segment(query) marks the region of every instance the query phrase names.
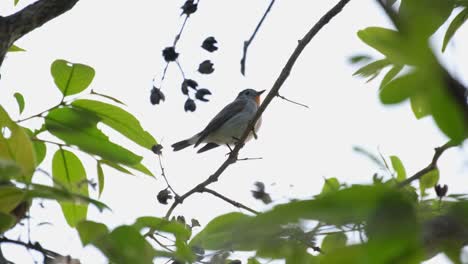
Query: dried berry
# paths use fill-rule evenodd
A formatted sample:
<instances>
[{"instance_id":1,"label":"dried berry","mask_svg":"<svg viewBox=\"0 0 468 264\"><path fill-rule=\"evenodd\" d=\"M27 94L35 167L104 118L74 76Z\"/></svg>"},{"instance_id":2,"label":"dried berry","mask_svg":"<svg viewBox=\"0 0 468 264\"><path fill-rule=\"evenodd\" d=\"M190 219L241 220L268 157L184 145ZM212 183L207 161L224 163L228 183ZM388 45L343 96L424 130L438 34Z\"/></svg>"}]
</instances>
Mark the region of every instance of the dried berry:
<instances>
[{"instance_id":1,"label":"dried berry","mask_svg":"<svg viewBox=\"0 0 468 264\"><path fill-rule=\"evenodd\" d=\"M162 204L168 204L168 200L172 199L173 197L170 191L166 188L167 189L162 190L158 193L157 198L158 202Z\"/></svg>"},{"instance_id":2,"label":"dried berry","mask_svg":"<svg viewBox=\"0 0 468 264\"><path fill-rule=\"evenodd\" d=\"M203 42L201 47L206 50L210 52L213 52L217 50L219 48L214 45L218 43L214 37L207 37Z\"/></svg>"},{"instance_id":3,"label":"dried berry","mask_svg":"<svg viewBox=\"0 0 468 264\"><path fill-rule=\"evenodd\" d=\"M184 80L181 86L182 93L186 95L188 94L188 87L189 87L196 90L198 85L199 84L195 81L191 79L184 79Z\"/></svg>"},{"instance_id":4,"label":"dried berry","mask_svg":"<svg viewBox=\"0 0 468 264\"><path fill-rule=\"evenodd\" d=\"M194 3L194 0L187 0L181 8L183 10L182 13L182 14L186 14L188 16L196 12L197 10L197 4Z\"/></svg>"},{"instance_id":5,"label":"dried berry","mask_svg":"<svg viewBox=\"0 0 468 264\"><path fill-rule=\"evenodd\" d=\"M155 144L157 145L152 146L151 151L152 149L153 153L158 154L156 155L161 155L162 153L163 146L159 144Z\"/></svg>"},{"instance_id":6,"label":"dried berry","mask_svg":"<svg viewBox=\"0 0 468 264\"><path fill-rule=\"evenodd\" d=\"M438 184L434 187L436 193L439 198L440 198L444 197L447 193L448 189L448 186L446 185L440 186L442 185Z\"/></svg>"},{"instance_id":7,"label":"dried berry","mask_svg":"<svg viewBox=\"0 0 468 264\"><path fill-rule=\"evenodd\" d=\"M193 99L188 98L185 103L184 105L184 109L187 113L187 111L194 112L196 109L196 104Z\"/></svg>"},{"instance_id":8,"label":"dried berry","mask_svg":"<svg viewBox=\"0 0 468 264\"><path fill-rule=\"evenodd\" d=\"M211 93L208 89L202 88L203 89L198 89L195 95L196 99L197 99L204 102L208 102L209 100L205 98L203 98L207 95L211 95Z\"/></svg>"},{"instance_id":9,"label":"dried berry","mask_svg":"<svg viewBox=\"0 0 468 264\"><path fill-rule=\"evenodd\" d=\"M199 66L198 71L203 74L212 74L210 73L214 72L213 63L209 60L204 60Z\"/></svg>"},{"instance_id":10,"label":"dried berry","mask_svg":"<svg viewBox=\"0 0 468 264\"><path fill-rule=\"evenodd\" d=\"M179 54L179 53L176 52L174 47L166 47L163 51L162 53L165 61L168 62L174 61L178 58Z\"/></svg>"},{"instance_id":11,"label":"dried berry","mask_svg":"<svg viewBox=\"0 0 468 264\"><path fill-rule=\"evenodd\" d=\"M192 228L196 227L200 227L201 226L198 220L196 219L191 219L191 226Z\"/></svg>"},{"instance_id":12,"label":"dried berry","mask_svg":"<svg viewBox=\"0 0 468 264\"><path fill-rule=\"evenodd\" d=\"M156 87L153 87L152 91L151 89L150 101L153 105L161 103L159 102L165 100L165 96L164 95L160 89Z\"/></svg>"}]
</instances>

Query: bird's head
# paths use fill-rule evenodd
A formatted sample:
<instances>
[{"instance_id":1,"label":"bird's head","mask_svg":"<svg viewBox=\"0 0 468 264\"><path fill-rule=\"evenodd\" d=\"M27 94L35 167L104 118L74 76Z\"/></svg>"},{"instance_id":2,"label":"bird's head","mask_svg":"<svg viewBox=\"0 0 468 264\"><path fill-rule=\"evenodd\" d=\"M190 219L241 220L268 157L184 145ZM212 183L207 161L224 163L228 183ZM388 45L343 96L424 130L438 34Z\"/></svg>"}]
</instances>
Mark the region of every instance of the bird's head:
<instances>
[{"instance_id":1,"label":"bird's head","mask_svg":"<svg viewBox=\"0 0 468 264\"><path fill-rule=\"evenodd\" d=\"M265 92L265 90L259 91L258 91L251 89L245 89L239 93L237 98L242 98L240 97L247 98L252 98L257 104L258 106L260 103L260 95Z\"/></svg>"}]
</instances>

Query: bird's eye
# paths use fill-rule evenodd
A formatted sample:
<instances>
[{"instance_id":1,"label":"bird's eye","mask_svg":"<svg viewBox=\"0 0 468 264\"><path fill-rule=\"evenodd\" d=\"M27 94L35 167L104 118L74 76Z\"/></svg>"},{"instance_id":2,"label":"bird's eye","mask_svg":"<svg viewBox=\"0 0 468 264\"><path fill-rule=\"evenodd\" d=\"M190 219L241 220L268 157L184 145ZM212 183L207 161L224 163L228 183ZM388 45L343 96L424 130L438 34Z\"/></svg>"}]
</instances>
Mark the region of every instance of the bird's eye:
<instances>
[{"instance_id":1,"label":"bird's eye","mask_svg":"<svg viewBox=\"0 0 468 264\"><path fill-rule=\"evenodd\" d=\"M250 95L250 92L248 91L246 91L245 95Z\"/></svg>"}]
</instances>

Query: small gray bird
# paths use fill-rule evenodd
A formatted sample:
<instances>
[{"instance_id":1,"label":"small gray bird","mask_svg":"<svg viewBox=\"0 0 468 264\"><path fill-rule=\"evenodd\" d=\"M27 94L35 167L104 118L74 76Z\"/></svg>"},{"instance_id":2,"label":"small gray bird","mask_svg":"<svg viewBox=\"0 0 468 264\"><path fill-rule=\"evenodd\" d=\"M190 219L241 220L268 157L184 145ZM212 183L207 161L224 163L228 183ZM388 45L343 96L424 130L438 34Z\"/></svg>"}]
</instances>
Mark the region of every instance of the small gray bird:
<instances>
[{"instance_id":1,"label":"small gray bird","mask_svg":"<svg viewBox=\"0 0 468 264\"><path fill-rule=\"evenodd\" d=\"M188 139L176 143L172 145L174 151L180 150L192 145L195 147L202 143L208 143L196 152L199 153L215 148L221 145L233 145L239 140L249 123L255 115L260 103L260 95L266 90L256 91L252 89L246 89L240 92L235 100L226 106L213 118L205 128L205 129ZM257 132L261 124L261 117L256 123L254 131ZM255 135L251 132L246 140L249 140Z\"/></svg>"}]
</instances>

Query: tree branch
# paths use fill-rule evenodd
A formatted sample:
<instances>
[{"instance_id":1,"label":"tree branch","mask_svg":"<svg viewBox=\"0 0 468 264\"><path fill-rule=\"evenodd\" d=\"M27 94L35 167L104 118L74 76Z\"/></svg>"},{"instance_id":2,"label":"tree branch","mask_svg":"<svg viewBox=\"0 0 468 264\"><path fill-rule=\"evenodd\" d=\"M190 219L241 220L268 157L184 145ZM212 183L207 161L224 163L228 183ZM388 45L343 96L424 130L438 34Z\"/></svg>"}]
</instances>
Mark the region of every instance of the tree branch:
<instances>
[{"instance_id":1,"label":"tree branch","mask_svg":"<svg viewBox=\"0 0 468 264\"><path fill-rule=\"evenodd\" d=\"M34 243L28 242L28 243L21 241L17 240L13 240L3 236L1 236L0 239L0 244L3 243L9 243L19 245L25 247L25 248L34 250L41 253L44 257L45 258L52 258L65 257L51 250L45 249L38 243Z\"/></svg>"},{"instance_id":2,"label":"tree branch","mask_svg":"<svg viewBox=\"0 0 468 264\"><path fill-rule=\"evenodd\" d=\"M307 45L318 32L334 17L341 12L343 8L350 0L341 0L320 19L298 43L298 45L290 57L270 91L258 109L256 114L249 124L233 150L232 150L224 163L210 176L206 180L199 184L177 199L176 198L164 217L169 218L175 208L180 204L188 197L194 193L201 192L210 184L216 182L223 172L232 164L236 162L238 154L249 134L253 130L254 126L261 115L274 98L278 95L278 92L289 75L296 61Z\"/></svg>"},{"instance_id":3,"label":"tree branch","mask_svg":"<svg viewBox=\"0 0 468 264\"><path fill-rule=\"evenodd\" d=\"M263 16L257 25L253 33L250 38L246 41L244 41L243 54L241 61L241 71L242 75L245 75L245 66L248 48L254 39L256 35L264 21L271 9L275 1L276 0L271 0L271 1L265 12Z\"/></svg>"},{"instance_id":4,"label":"tree branch","mask_svg":"<svg viewBox=\"0 0 468 264\"><path fill-rule=\"evenodd\" d=\"M0 19L0 66L9 47L18 39L49 21L73 8L74 6L79 0L40 0L9 16Z\"/></svg>"},{"instance_id":5,"label":"tree branch","mask_svg":"<svg viewBox=\"0 0 468 264\"><path fill-rule=\"evenodd\" d=\"M435 152L431 162L426 167L419 171L409 178L399 183L398 186L400 188L410 184L412 182L419 179L424 175L429 172L435 169L437 169L437 163L441 155L448 149L457 146L451 141L448 142L440 147L435 148Z\"/></svg>"},{"instance_id":6,"label":"tree branch","mask_svg":"<svg viewBox=\"0 0 468 264\"><path fill-rule=\"evenodd\" d=\"M244 209L254 214L259 214L259 212L252 209L238 202L226 197L223 195L213 190L209 189L205 187L203 191L211 194L231 204L236 207Z\"/></svg>"}]
</instances>

